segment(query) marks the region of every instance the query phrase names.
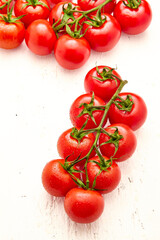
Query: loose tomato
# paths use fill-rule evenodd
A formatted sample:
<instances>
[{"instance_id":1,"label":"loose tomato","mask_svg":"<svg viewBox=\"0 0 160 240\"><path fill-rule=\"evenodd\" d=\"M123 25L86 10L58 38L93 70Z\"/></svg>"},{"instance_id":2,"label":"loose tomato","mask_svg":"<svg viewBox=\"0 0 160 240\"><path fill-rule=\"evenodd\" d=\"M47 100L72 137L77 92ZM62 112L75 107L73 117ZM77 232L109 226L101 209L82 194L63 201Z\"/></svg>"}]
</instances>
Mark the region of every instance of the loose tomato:
<instances>
[{"instance_id":1,"label":"loose tomato","mask_svg":"<svg viewBox=\"0 0 160 240\"><path fill-rule=\"evenodd\" d=\"M50 11L50 7L47 1L48 0L34 0L30 1L26 0L16 0L14 8L15 15L17 16L26 15L20 20L24 23L25 27L28 27L30 23L31 23L35 20L40 19L47 19L49 16Z\"/></svg>"},{"instance_id":2,"label":"loose tomato","mask_svg":"<svg viewBox=\"0 0 160 240\"><path fill-rule=\"evenodd\" d=\"M121 28L117 20L112 16L106 13L103 13L101 18L106 20L99 26L89 26L86 22L84 25L84 31L86 31L85 35L83 36L86 38L90 45L93 50L101 52L105 52L111 50L118 42L120 38L121 34ZM92 19L97 15L92 15L91 18Z\"/></svg>"},{"instance_id":3,"label":"loose tomato","mask_svg":"<svg viewBox=\"0 0 160 240\"><path fill-rule=\"evenodd\" d=\"M89 223L93 222L98 219L101 215L103 211L104 207L104 200L101 194L95 191L90 190L86 190L79 188L75 188L71 190L70 190L66 195L64 203L64 207L67 214L71 219L71 220L76 222L79 223Z\"/></svg>"},{"instance_id":4,"label":"loose tomato","mask_svg":"<svg viewBox=\"0 0 160 240\"><path fill-rule=\"evenodd\" d=\"M53 30L51 26L47 20L43 19L39 19L32 22L29 26L26 31L25 40L28 47L32 52L38 55L46 55L50 54L53 50L56 40L56 35Z\"/></svg>"},{"instance_id":5,"label":"loose tomato","mask_svg":"<svg viewBox=\"0 0 160 240\"><path fill-rule=\"evenodd\" d=\"M0 18L0 48L9 49L10 49L16 48L23 42L25 34L25 28L23 24L20 20L16 20L13 22L6 22L1 15ZM15 19L15 16L12 16L12 19ZM7 17L8 16L4 14L4 17Z\"/></svg>"},{"instance_id":6,"label":"loose tomato","mask_svg":"<svg viewBox=\"0 0 160 240\"><path fill-rule=\"evenodd\" d=\"M64 35L63 35L57 40L55 45L54 50L55 57L58 63L64 68L72 70L75 69L79 68L85 64L85 63L88 59L90 55L90 46L86 39L82 37L77 39L73 38L70 36L66 34Z\"/></svg>"},{"instance_id":7,"label":"loose tomato","mask_svg":"<svg viewBox=\"0 0 160 240\"><path fill-rule=\"evenodd\" d=\"M136 8L131 8L125 5L124 3L128 4L127 3L130 1L119 1L116 6L114 10L114 16L120 24L123 32L133 35L139 34L143 32L147 29L151 22L152 16L152 11L150 6L148 2L144 0L141 0L140 5Z\"/></svg>"},{"instance_id":8,"label":"loose tomato","mask_svg":"<svg viewBox=\"0 0 160 240\"><path fill-rule=\"evenodd\" d=\"M61 134L58 140L57 145L58 152L61 158L67 158L67 161L71 161L75 160L79 157L82 158L86 156L93 144L95 140L95 137L93 133L88 134L81 138L81 136L78 136L78 130L73 128L71 128ZM92 151L90 155L90 158L96 155L95 151ZM77 164L82 166L84 164L85 160L83 160Z\"/></svg>"},{"instance_id":9,"label":"loose tomato","mask_svg":"<svg viewBox=\"0 0 160 240\"><path fill-rule=\"evenodd\" d=\"M109 125L108 127L104 129L107 132L105 133L101 133L100 136L99 140L100 150L102 154L110 158L110 157L114 157L116 162L117 160L118 162L126 160L130 157L131 157L134 152L136 148L137 142L136 137L134 133L131 128L124 124L117 123L115 124Z\"/></svg>"},{"instance_id":10,"label":"loose tomato","mask_svg":"<svg viewBox=\"0 0 160 240\"><path fill-rule=\"evenodd\" d=\"M64 164L65 160L63 159L55 159L57 160L53 160L47 163L43 170L42 175L42 183L46 191L50 194L54 196L61 197L65 196L67 192L71 189L76 187L77 185L73 180L71 177L71 175L60 165L63 164ZM75 175L77 178L81 178L80 177L79 173L74 173L74 177Z\"/></svg>"},{"instance_id":11,"label":"loose tomato","mask_svg":"<svg viewBox=\"0 0 160 240\"><path fill-rule=\"evenodd\" d=\"M118 98L116 99L117 103L116 102L111 105L111 106L108 113L109 115L109 120L111 124L118 123L122 123L128 125L132 130L136 130L141 127L144 123L146 119L147 115L147 108L145 103L143 99L139 96L133 93L129 93L127 92L125 93L120 93L119 95L120 99Z\"/></svg>"},{"instance_id":12,"label":"loose tomato","mask_svg":"<svg viewBox=\"0 0 160 240\"><path fill-rule=\"evenodd\" d=\"M100 161L98 156L91 158L87 165L87 170L89 182L89 186L91 189L93 185L96 177L96 180L94 188L99 192L102 194L105 194L110 192L114 190L118 185L120 181L121 177L121 172L119 166L114 161L111 163L108 157L104 156L103 157L104 160L106 165L109 165L105 167L105 166L102 165L102 167L99 166ZM84 181L86 181L86 177L84 173L83 179L84 177Z\"/></svg>"},{"instance_id":13,"label":"loose tomato","mask_svg":"<svg viewBox=\"0 0 160 240\"><path fill-rule=\"evenodd\" d=\"M104 0L78 0L78 4L84 12L85 11L86 11L94 8L100 5L106 1ZM113 0L111 1L104 6L101 11L104 13L108 13L110 14L112 13L114 9L116 4L116 0ZM90 13L93 14L93 13L94 12Z\"/></svg>"},{"instance_id":14,"label":"loose tomato","mask_svg":"<svg viewBox=\"0 0 160 240\"><path fill-rule=\"evenodd\" d=\"M51 11L49 16L49 20L51 24L52 26L52 24L57 22L57 25L56 23L55 27L59 26L62 22L67 23L68 23L81 16L81 13L77 12L72 13L70 12L72 9L76 9L77 11L81 11L81 9L77 4L73 3L70 1L64 1L55 5ZM61 32L64 32L65 30L65 26L59 29L61 29ZM74 26L76 25L74 25L70 28L74 31ZM82 20L79 22L82 23Z\"/></svg>"},{"instance_id":15,"label":"loose tomato","mask_svg":"<svg viewBox=\"0 0 160 240\"><path fill-rule=\"evenodd\" d=\"M75 127L80 128L87 122L86 126L85 124L85 129L87 129L96 128L100 123L104 113L103 107L105 104L105 102L103 100L96 96L95 95L93 100L93 95L88 93L89 94L84 94L79 96L72 104L70 110L70 118L72 123ZM102 106L102 108L97 110L94 109L94 106ZM107 121L107 115L104 122L104 126ZM84 105L88 104L87 105L87 106Z\"/></svg>"},{"instance_id":16,"label":"loose tomato","mask_svg":"<svg viewBox=\"0 0 160 240\"><path fill-rule=\"evenodd\" d=\"M94 92L96 96L97 96L106 101L110 100L112 96L113 96L120 84L120 80L118 79L121 79L120 75L113 69L107 66L99 66L91 69L87 74L84 81L84 85L86 92Z\"/></svg>"}]
</instances>

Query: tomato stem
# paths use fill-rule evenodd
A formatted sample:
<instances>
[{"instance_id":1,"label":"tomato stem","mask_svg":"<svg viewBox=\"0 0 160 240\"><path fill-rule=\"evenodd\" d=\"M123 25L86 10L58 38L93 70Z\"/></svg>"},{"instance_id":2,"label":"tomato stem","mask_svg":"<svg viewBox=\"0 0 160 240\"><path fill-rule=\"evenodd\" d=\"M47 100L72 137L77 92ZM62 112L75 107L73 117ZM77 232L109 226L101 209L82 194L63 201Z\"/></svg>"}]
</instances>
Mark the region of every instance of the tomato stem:
<instances>
[{"instance_id":1,"label":"tomato stem","mask_svg":"<svg viewBox=\"0 0 160 240\"><path fill-rule=\"evenodd\" d=\"M95 140L92 146L87 154L83 158L79 158L74 161L68 166L67 170L70 174L70 169L76 164L85 159L85 164L84 168L86 177L86 183L85 188L88 189L89 189L89 179L88 175L87 166L91 152L95 149L96 152L99 157L101 163L104 168L107 166L104 159L103 158L97 147L97 142L98 144L99 137L102 131L103 127L102 127L108 112L110 107L115 100L118 96L118 95L121 91L124 86L127 82L127 80L121 80L120 78L120 84L117 90L109 101L104 107L104 113L100 123L99 126L93 129L85 130L82 129L84 135L85 133L87 134L91 132L96 132L96 135ZM111 162L112 164L112 159ZM79 185L78 182L77 184ZM95 107L96 109L96 106ZM79 133L80 135L80 132Z\"/></svg>"},{"instance_id":2,"label":"tomato stem","mask_svg":"<svg viewBox=\"0 0 160 240\"><path fill-rule=\"evenodd\" d=\"M87 17L87 15L95 11L99 10L105 6L107 4L113 0L106 0L105 2L98 6L89 10L85 11L80 11L72 9L70 12L78 12L82 14L82 15L72 21L71 21L67 23L66 21L62 21L61 24L60 24L56 27L55 27L57 23L54 23L53 26L52 25L54 31L57 32L66 25L71 25L75 24L75 32L77 32L77 28L80 20L85 17ZM82 35L78 34L80 35L76 34L75 38L79 38L83 36L84 34ZM68 31L67 33L70 35L70 34Z\"/></svg>"},{"instance_id":3,"label":"tomato stem","mask_svg":"<svg viewBox=\"0 0 160 240\"><path fill-rule=\"evenodd\" d=\"M128 5L124 0L123 2L126 6L132 9L137 9L141 3L141 0L126 0L128 1Z\"/></svg>"}]
</instances>

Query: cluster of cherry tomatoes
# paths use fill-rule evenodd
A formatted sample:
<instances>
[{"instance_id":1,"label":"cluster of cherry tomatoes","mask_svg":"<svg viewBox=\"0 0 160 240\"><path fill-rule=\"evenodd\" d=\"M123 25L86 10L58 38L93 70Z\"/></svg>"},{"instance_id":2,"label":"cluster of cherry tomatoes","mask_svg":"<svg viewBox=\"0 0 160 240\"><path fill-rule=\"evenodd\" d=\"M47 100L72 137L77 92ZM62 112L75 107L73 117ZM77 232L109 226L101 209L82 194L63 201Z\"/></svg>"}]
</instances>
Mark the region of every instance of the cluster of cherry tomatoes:
<instances>
[{"instance_id":1,"label":"cluster of cherry tomatoes","mask_svg":"<svg viewBox=\"0 0 160 240\"><path fill-rule=\"evenodd\" d=\"M136 137L134 131L140 128L146 120L147 114L147 109L144 100L139 96L133 93L127 92L121 92L122 88L127 82L122 79L115 69L107 66L97 66L90 70L85 77L84 84L86 94L80 95L72 104L70 110L70 117L73 127L67 130L60 135L57 144L57 149L61 158L48 162L45 166L42 173L42 183L47 192L53 196L60 197L65 197L64 202L65 211L72 220L79 223L90 223L99 218L103 211L104 207L104 202L103 195L113 191L119 184L121 177L121 172L117 162L125 161L134 153L137 143Z\"/></svg>"},{"instance_id":2,"label":"cluster of cherry tomatoes","mask_svg":"<svg viewBox=\"0 0 160 240\"><path fill-rule=\"evenodd\" d=\"M152 14L150 6L146 0L129 0L116 2L116 0L78 0L77 4L73 3L72 0L67 1L57 0L16 0L14 4L14 0L0 0L0 48L10 49L18 47L22 42L25 39L26 44L32 52L38 55L46 55L51 54L54 50L54 55L58 63L63 67L67 69L76 69L81 67L88 59L92 49L96 51L103 52L111 50L119 41L121 34L121 30L128 34L138 34L146 30L150 23L151 22Z\"/></svg>"}]
</instances>

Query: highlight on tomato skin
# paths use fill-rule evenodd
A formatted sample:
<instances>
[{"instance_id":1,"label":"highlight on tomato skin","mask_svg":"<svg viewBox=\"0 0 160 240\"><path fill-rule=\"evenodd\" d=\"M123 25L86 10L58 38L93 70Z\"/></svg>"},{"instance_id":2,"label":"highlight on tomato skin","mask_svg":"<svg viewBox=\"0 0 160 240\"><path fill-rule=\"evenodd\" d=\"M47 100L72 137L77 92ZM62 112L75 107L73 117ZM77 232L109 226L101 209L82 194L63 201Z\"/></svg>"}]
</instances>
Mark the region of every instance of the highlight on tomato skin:
<instances>
[{"instance_id":1,"label":"highlight on tomato skin","mask_svg":"<svg viewBox=\"0 0 160 240\"><path fill-rule=\"evenodd\" d=\"M120 182L121 178L121 172L120 168L116 162L114 161L112 161L107 157L103 155L104 160L106 163L106 168L101 164L100 166L100 160L98 156L96 156L90 159L89 160L87 164L87 168L89 183L89 187L92 188L96 177L96 180L94 188L97 191L102 194L107 194L111 192L116 189ZM86 178L85 173L82 175L83 177L84 182L86 182ZM101 170L101 174L100 172Z\"/></svg>"},{"instance_id":2,"label":"highlight on tomato skin","mask_svg":"<svg viewBox=\"0 0 160 240\"><path fill-rule=\"evenodd\" d=\"M47 163L44 168L42 174L42 182L43 186L48 193L53 196L60 197L64 197L69 190L73 188L77 187L77 185L72 179L70 174L60 165L65 163L65 160L63 159L56 159ZM80 178L80 176L78 172L77 172L73 174L78 178ZM76 170L76 167L75 168Z\"/></svg>"},{"instance_id":3,"label":"highlight on tomato skin","mask_svg":"<svg viewBox=\"0 0 160 240\"><path fill-rule=\"evenodd\" d=\"M78 116L83 113L84 108L83 104L91 104L93 95L90 93L80 95L77 99L75 99L70 108L70 119L73 125L74 126L80 129L87 120L87 123L84 128L85 129L89 129L97 127L100 123L103 115L104 113L103 106L105 106L105 102L103 100L96 96L94 96L93 106L90 107L92 108L95 106L102 106L102 108L98 110L94 110L90 115L88 113L82 114L84 115ZM105 125L108 119L108 114L105 118L103 126L104 125Z\"/></svg>"},{"instance_id":4,"label":"highlight on tomato skin","mask_svg":"<svg viewBox=\"0 0 160 240\"><path fill-rule=\"evenodd\" d=\"M124 161L128 159L132 156L136 149L137 144L137 140L135 134L131 128L127 125L120 123L117 123L110 125L105 128L104 129L107 134L103 133L100 134L99 140L100 150L103 155L109 157L113 157L116 162L120 162ZM106 142L110 141L109 142L109 143Z\"/></svg>"},{"instance_id":5,"label":"highlight on tomato skin","mask_svg":"<svg viewBox=\"0 0 160 240\"><path fill-rule=\"evenodd\" d=\"M77 223L91 223L95 221L102 215L104 208L104 200L101 194L96 191L90 190L85 190L81 188L74 188L68 192L65 197L64 204L64 208L67 214L71 220Z\"/></svg>"},{"instance_id":6,"label":"highlight on tomato skin","mask_svg":"<svg viewBox=\"0 0 160 240\"><path fill-rule=\"evenodd\" d=\"M33 21L28 27L26 31L25 38L26 45L28 46L28 47L34 54L42 56L48 55L53 51L57 38L55 33L52 28L50 24L47 20L43 19L40 19Z\"/></svg>"},{"instance_id":7,"label":"highlight on tomato skin","mask_svg":"<svg viewBox=\"0 0 160 240\"><path fill-rule=\"evenodd\" d=\"M102 13L101 15L102 19L106 19L103 24L98 27L90 26L89 27L87 23L85 23L83 27L84 29L84 33L86 30L85 37L94 51L102 52L106 52L109 51L115 47L119 41L121 36L121 27L119 23L116 18L111 15L106 13ZM96 15L92 15L91 18L92 20L95 16L96 18Z\"/></svg>"},{"instance_id":8,"label":"highlight on tomato skin","mask_svg":"<svg viewBox=\"0 0 160 240\"><path fill-rule=\"evenodd\" d=\"M137 3L137 7L136 8L132 8L125 5L124 2L127 4L130 1L119 1L116 6L114 10L113 16L115 17L121 26L122 31L127 34L134 35L136 35L144 32L149 26L151 22L152 18L152 12L150 4L145 0L141 0L140 3L141 4Z\"/></svg>"},{"instance_id":9,"label":"highlight on tomato skin","mask_svg":"<svg viewBox=\"0 0 160 240\"><path fill-rule=\"evenodd\" d=\"M117 95L122 99L117 98L115 101L115 102L118 101L117 107L114 102L110 107L108 114L109 120L111 124L117 123L122 123L128 125L133 131L137 130L141 127L142 127L146 120L147 116L147 108L146 104L142 98L138 95L134 93L128 92L124 92ZM121 106L122 104L123 100L124 102L123 106ZM130 106L130 109L126 109L129 108Z\"/></svg>"},{"instance_id":10,"label":"highlight on tomato skin","mask_svg":"<svg viewBox=\"0 0 160 240\"><path fill-rule=\"evenodd\" d=\"M24 24L26 28L35 20L40 19L48 19L50 11L50 6L47 0L34 0L33 3L26 0L16 0L14 7L14 10L15 16L20 17L18 16L24 15L21 19L21 20Z\"/></svg>"},{"instance_id":11,"label":"highlight on tomato skin","mask_svg":"<svg viewBox=\"0 0 160 240\"><path fill-rule=\"evenodd\" d=\"M120 81L121 77L117 72L116 70L108 66L101 65L93 68L87 73L85 77L84 84L85 91L89 93L94 92L96 96L100 97L102 99L106 102L109 101L118 88L120 84Z\"/></svg>"},{"instance_id":12,"label":"highlight on tomato skin","mask_svg":"<svg viewBox=\"0 0 160 240\"><path fill-rule=\"evenodd\" d=\"M25 36L25 29L24 25L20 20L16 20L15 22L6 22L3 18L4 17L0 16L0 48L7 49L13 49L19 47L23 41ZM11 21L14 21L14 20L16 17L12 15L11 17ZM3 16L7 18L7 14L3 14Z\"/></svg>"},{"instance_id":13,"label":"highlight on tomato skin","mask_svg":"<svg viewBox=\"0 0 160 240\"><path fill-rule=\"evenodd\" d=\"M67 161L71 162L79 158L81 158L85 157L90 150L95 140L95 135L92 133L90 133L86 135L81 139L75 138L71 136L71 134L73 130L73 128L72 128L63 132L59 137L57 143L57 149L59 154L61 158L67 158ZM77 164L77 166L84 166L84 164L86 160L84 159ZM91 153L89 158L90 158L96 155L96 152L93 150Z\"/></svg>"},{"instance_id":14,"label":"highlight on tomato skin","mask_svg":"<svg viewBox=\"0 0 160 240\"><path fill-rule=\"evenodd\" d=\"M58 40L56 42L54 48L54 55L59 65L66 69L71 70L77 69L81 67L86 63L90 56L91 50L90 46L88 42L84 37L80 38L72 38L70 35L66 34L61 36L60 36Z\"/></svg>"}]
</instances>

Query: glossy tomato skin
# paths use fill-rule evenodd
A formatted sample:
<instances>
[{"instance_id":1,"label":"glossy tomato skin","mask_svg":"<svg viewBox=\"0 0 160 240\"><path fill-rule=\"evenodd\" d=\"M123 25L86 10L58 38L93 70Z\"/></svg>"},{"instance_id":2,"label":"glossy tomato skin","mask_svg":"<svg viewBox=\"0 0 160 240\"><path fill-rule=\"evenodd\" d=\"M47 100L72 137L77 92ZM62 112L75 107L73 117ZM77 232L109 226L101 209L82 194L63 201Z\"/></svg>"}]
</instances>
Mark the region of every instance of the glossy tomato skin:
<instances>
[{"instance_id":1,"label":"glossy tomato skin","mask_svg":"<svg viewBox=\"0 0 160 240\"><path fill-rule=\"evenodd\" d=\"M88 28L87 32L85 33L85 37L89 43L92 49L99 52L105 52L110 50L114 47L115 47L119 40L121 35L121 28L118 22L113 16L106 13L101 15L103 16L101 17L106 17L106 21L99 27L90 26L86 24L84 24L84 31ZM94 16L90 17L93 18L93 17Z\"/></svg>"},{"instance_id":2,"label":"glossy tomato skin","mask_svg":"<svg viewBox=\"0 0 160 240\"><path fill-rule=\"evenodd\" d=\"M77 4L73 3L70 1L62 1L64 2L60 2L53 7L50 13L49 17L49 21L51 25L54 23L58 22L55 26L57 27L61 23L60 19L62 19L64 15L63 8L64 5L65 9L67 8L68 4L68 3L72 4L72 8L75 8L75 6L78 11L81 11L81 9ZM75 19L81 16L81 13L76 12L74 13L73 14L73 15ZM68 19L67 23L68 23L74 20L71 19ZM72 31L74 31L74 26L75 26L74 24L71 28ZM65 27L62 28L64 29L61 29L62 32L65 32ZM80 22L81 24L83 20L80 20Z\"/></svg>"},{"instance_id":3,"label":"glossy tomato skin","mask_svg":"<svg viewBox=\"0 0 160 240\"><path fill-rule=\"evenodd\" d=\"M118 164L113 161L112 165L108 168L107 168L106 172L104 169L99 175L98 174L100 170L100 168L95 162L91 162L91 161L95 161L99 163L100 161L98 156L94 156L96 157L91 158L87 165L87 169L89 181L89 185L91 189L95 178L95 176L96 178L96 182L95 189L102 194L105 194L110 192L114 190L118 185L121 179L121 172L119 167ZM105 156L103 156L105 161L109 160L109 158ZM86 181L85 177L85 173L84 176L84 181ZM96 176L97 174L98 176L97 177Z\"/></svg>"},{"instance_id":4,"label":"glossy tomato skin","mask_svg":"<svg viewBox=\"0 0 160 240\"><path fill-rule=\"evenodd\" d=\"M42 183L46 191L51 195L58 197L64 197L69 190L76 187L77 186L75 182L72 179L70 175L59 163L64 164L65 160L63 159L55 159L57 160L53 160L47 163L44 168L42 174ZM79 173L74 173L75 176L79 178Z\"/></svg>"},{"instance_id":5,"label":"glossy tomato skin","mask_svg":"<svg viewBox=\"0 0 160 240\"><path fill-rule=\"evenodd\" d=\"M88 59L90 55L90 46L86 39L82 37L83 38L76 39L71 37L67 34L61 36L60 37L56 42L54 49L54 54L57 61L62 67L66 69L73 70L79 68L85 64L85 63Z\"/></svg>"},{"instance_id":6,"label":"glossy tomato skin","mask_svg":"<svg viewBox=\"0 0 160 240\"><path fill-rule=\"evenodd\" d=\"M83 137L80 141L79 143L77 139L76 139L71 136L72 128L71 128L62 133L59 138L57 144L58 154L59 152L60 157L65 158L63 159L67 158L67 161L71 161L75 160L79 157L81 158L85 157L90 150L95 140L95 137L93 133L91 133ZM92 151L90 157L90 158L96 155L95 151ZM80 162L77 164L81 166L84 164L85 160Z\"/></svg>"},{"instance_id":7,"label":"glossy tomato skin","mask_svg":"<svg viewBox=\"0 0 160 240\"><path fill-rule=\"evenodd\" d=\"M112 134L115 132L115 128L118 128L118 133L123 136L123 138L119 140L119 146L115 156L114 153L115 153L115 146L113 143L103 144L105 145L100 146L100 150L103 155L109 157L109 158L113 156L113 154L116 162L117 161L120 162L126 160L131 157L135 150L137 145L137 142L136 137L132 129L126 125L124 124L116 123L118 124L113 124L108 126L108 127L104 130L110 134ZM103 133L101 133L99 139L99 144L102 145L101 144L110 140L110 137L107 135Z\"/></svg>"},{"instance_id":8,"label":"glossy tomato skin","mask_svg":"<svg viewBox=\"0 0 160 240\"><path fill-rule=\"evenodd\" d=\"M41 5L37 5L34 7L33 5L25 6L28 2L27 0L16 0L14 8L15 15L18 17L18 16L25 15L22 19L21 17L21 21L24 23L25 27L28 27L30 23L31 23L35 20L40 19L47 19L49 16L50 11L50 7L47 1L48 0L39 0L39 2L44 4L47 6Z\"/></svg>"},{"instance_id":9,"label":"glossy tomato skin","mask_svg":"<svg viewBox=\"0 0 160 240\"><path fill-rule=\"evenodd\" d=\"M97 96L104 100L105 102L109 101L116 91L120 84L120 80L118 79L116 79L116 81L113 79L108 79L104 81L101 81L95 78L96 77L102 79L102 77L98 73L96 67L95 67L91 69L87 74L84 81L84 85L86 92L94 92L96 96ZM111 69L110 67L106 66L98 66L99 72L101 73L105 67ZM114 69L112 73L117 76L117 77L121 79L120 75L119 75Z\"/></svg>"},{"instance_id":10,"label":"glossy tomato skin","mask_svg":"<svg viewBox=\"0 0 160 240\"><path fill-rule=\"evenodd\" d=\"M152 18L152 11L150 6L148 2L144 0L142 0L141 3L137 9L132 9L124 5L123 1L119 1L116 6L114 10L114 16L120 24L123 32L133 35L139 34L143 32L147 29L151 22Z\"/></svg>"},{"instance_id":11,"label":"glossy tomato skin","mask_svg":"<svg viewBox=\"0 0 160 240\"><path fill-rule=\"evenodd\" d=\"M106 1L104 0L78 0L78 4L84 12L85 11L86 11L96 7L100 5ZM116 5L116 0L113 0L107 4L102 8L102 12L105 13L109 13L110 15L113 11ZM94 12L90 13L93 14L93 13Z\"/></svg>"},{"instance_id":12,"label":"glossy tomato skin","mask_svg":"<svg viewBox=\"0 0 160 240\"><path fill-rule=\"evenodd\" d=\"M57 39L55 34L51 26L47 20L43 19L38 19L40 20L36 20L30 24L26 31L25 40L28 47L32 52L38 55L46 55L50 54L53 50L56 40Z\"/></svg>"},{"instance_id":13,"label":"glossy tomato skin","mask_svg":"<svg viewBox=\"0 0 160 240\"><path fill-rule=\"evenodd\" d=\"M9 23L5 22L0 16L0 48L9 49L17 48L23 41L25 36L25 28L22 22L20 21L19 20L14 23ZM13 16L12 16L13 18L15 17Z\"/></svg>"},{"instance_id":14,"label":"glossy tomato skin","mask_svg":"<svg viewBox=\"0 0 160 240\"><path fill-rule=\"evenodd\" d=\"M136 94L127 92L123 93L121 93L118 95L124 99L126 99L127 95L131 95L132 98L134 103L130 112L125 111L123 110L119 110L113 103L111 106L108 113L109 117L109 120L111 124L118 123L122 123L127 125L134 131L140 128L144 123L147 117L147 109L146 105L144 101L141 97Z\"/></svg>"},{"instance_id":15,"label":"glossy tomato skin","mask_svg":"<svg viewBox=\"0 0 160 240\"><path fill-rule=\"evenodd\" d=\"M90 190L86 190L79 188L75 188L71 190L66 194L66 195L64 203L64 207L67 214L71 219L73 221L79 223L89 223L93 222L98 219L101 215L103 211L104 207L104 200L101 194L95 191Z\"/></svg>"},{"instance_id":16,"label":"glossy tomato skin","mask_svg":"<svg viewBox=\"0 0 160 240\"><path fill-rule=\"evenodd\" d=\"M89 104L91 102L92 94L88 93L86 94L80 95L72 104L70 110L70 118L73 125L74 126L78 128L81 128L88 118L88 121L85 127L85 129L89 129L97 127L100 123L104 112L103 110L97 110L92 112L92 114L97 124L94 123L91 118L88 114L85 114L79 117L78 116L82 111L84 108L83 106L79 108L80 104L85 103ZM95 96L94 99L94 106L104 106L105 104L105 102L101 99L99 97ZM107 115L104 122L104 126L106 124L107 120Z\"/></svg>"}]
</instances>

